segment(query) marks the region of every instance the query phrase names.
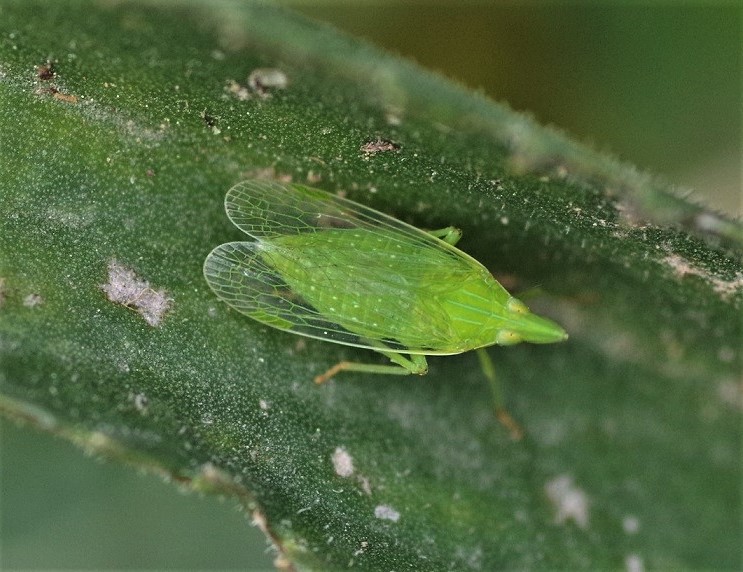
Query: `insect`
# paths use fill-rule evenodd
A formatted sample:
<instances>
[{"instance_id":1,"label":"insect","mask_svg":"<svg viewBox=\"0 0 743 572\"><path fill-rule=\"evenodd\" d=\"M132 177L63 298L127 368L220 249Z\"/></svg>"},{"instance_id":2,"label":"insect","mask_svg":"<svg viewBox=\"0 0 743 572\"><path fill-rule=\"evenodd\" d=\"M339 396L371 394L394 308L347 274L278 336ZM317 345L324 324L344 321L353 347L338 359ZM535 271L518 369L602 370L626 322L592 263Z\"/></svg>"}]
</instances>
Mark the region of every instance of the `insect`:
<instances>
[{"instance_id":1,"label":"insect","mask_svg":"<svg viewBox=\"0 0 743 572\"><path fill-rule=\"evenodd\" d=\"M404 375L427 373L426 356L459 354L476 348L484 371L494 391L498 418L516 434L515 424L506 413L489 356L482 348L492 345L512 345L520 342L549 343L567 339L565 331L552 321L531 313L524 303L510 295L480 263L454 246L462 234L453 227L427 232L358 203L307 186L257 179L240 182L227 192L224 205L230 221L254 240L228 243L216 247L205 259L204 275L215 295L238 311L266 325L296 334L380 352L393 363L376 364L342 361L314 379L319 384L343 371Z\"/></svg>"}]
</instances>

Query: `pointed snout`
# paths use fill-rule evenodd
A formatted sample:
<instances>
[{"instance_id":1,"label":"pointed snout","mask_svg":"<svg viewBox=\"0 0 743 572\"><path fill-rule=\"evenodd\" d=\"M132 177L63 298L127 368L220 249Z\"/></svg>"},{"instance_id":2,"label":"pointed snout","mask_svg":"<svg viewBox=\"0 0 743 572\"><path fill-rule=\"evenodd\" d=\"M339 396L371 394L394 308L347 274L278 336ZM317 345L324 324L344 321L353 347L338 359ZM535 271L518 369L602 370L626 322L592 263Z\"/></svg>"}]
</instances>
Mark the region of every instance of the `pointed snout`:
<instances>
[{"instance_id":1,"label":"pointed snout","mask_svg":"<svg viewBox=\"0 0 743 572\"><path fill-rule=\"evenodd\" d=\"M562 327L550 319L533 314L521 301L513 297L506 303L506 308L510 315L510 319L503 323L496 336L496 343L500 345L511 345L523 342L543 344L563 341L567 339L568 335Z\"/></svg>"},{"instance_id":2,"label":"pointed snout","mask_svg":"<svg viewBox=\"0 0 743 572\"><path fill-rule=\"evenodd\" d=\"M544 344L564 341L568 338L568 334L560 325L549 319L530 313L519 317L520 325L517 332L525 342Z\"/></svg>"}]
</instances>

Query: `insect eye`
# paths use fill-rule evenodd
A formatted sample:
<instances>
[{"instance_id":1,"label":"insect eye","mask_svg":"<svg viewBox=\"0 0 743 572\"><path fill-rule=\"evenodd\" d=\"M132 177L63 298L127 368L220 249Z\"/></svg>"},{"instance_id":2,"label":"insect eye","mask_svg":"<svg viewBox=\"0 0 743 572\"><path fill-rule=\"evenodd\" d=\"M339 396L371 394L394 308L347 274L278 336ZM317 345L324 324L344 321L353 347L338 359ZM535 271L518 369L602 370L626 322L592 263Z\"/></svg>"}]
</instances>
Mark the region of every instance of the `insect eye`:
<instances>
[{"instance_id":1,"label":"insect eye","mask_svg":"<svg viewBox=\"0 0 743 572\"><path fill-rule=\"evenodd\" d=\"M516 298L512 297L508 300L506 305L508 310L515 313L520 314L526 314L530 313L528 307L522 302Z\"/></svg>"},{"instance_id":2,"label":"insect eye","mask_svg":"<svg viewBox=\"0 0 743 572\"><path fill-rule=\"evenodd\" d=\"M512 331L506 330L499 330L496 336L496 344L505 346L519 343L524 340L520 335Z\"/></svg>"}]
</instances>

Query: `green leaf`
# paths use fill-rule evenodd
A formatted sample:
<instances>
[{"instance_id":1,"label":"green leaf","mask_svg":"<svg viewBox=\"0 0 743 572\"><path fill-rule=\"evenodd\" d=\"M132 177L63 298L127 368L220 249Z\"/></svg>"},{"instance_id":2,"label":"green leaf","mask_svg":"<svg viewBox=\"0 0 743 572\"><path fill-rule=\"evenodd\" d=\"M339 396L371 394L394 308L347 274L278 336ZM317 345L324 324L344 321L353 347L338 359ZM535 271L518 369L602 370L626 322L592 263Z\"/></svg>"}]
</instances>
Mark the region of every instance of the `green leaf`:
<instances>
[{"instance_id":1,"label":"green leaf","mask_svg":"<svg viewBox=\"0 0 743 572\"><path fill-rule=\"evenodd\" d=\"M633 557L654 568L734 567L740 560L740 396L743 227L687 202L659 181L422 70L276 8L242 3L49 3L5 0L0 9L0 410L94 450L207 489L233 495L258 517L281 553L298 568L420 569L617 568ZM461 245L515 291L538 287L547 294L529 305L564 325L572 337L566 344L491 349L513 415L526 427L526 439L514 443L494 418L487 387L474 354L432 359L428 376L402 379L348 373L318 388L310 380L342 358L375 359L372 353L295 337L257 324L218 302L201 277L202 260L215 245L241 237L223 214L223 194L236 181L256 175L300 182L337 192L425 228L456 225L465 231Z\"/></svg>"}]
</instances>

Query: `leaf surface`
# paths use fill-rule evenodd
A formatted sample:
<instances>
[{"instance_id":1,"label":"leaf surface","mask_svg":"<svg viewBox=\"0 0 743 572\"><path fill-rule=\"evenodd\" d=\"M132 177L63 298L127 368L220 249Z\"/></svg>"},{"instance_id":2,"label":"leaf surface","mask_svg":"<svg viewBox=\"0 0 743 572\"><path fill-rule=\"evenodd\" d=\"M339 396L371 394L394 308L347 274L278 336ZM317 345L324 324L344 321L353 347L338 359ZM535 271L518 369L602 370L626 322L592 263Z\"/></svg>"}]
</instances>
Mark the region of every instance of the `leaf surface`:
<instances>
[{"instance_id":1,"label":"leaf surface","mask_svg":"<svg viewBox=\"0 0 743 572\"><path fill-rule=\"evenodd\" d=\"M260 517L278 548L297 568L419 569L616 568L636 554L650 567L733 567L740 561L740 510L741 226L682 200L653 179L427 72L277 8L240 3L109 3L4 1L0 10L0 409L95 450L206 488L233 494ZM223 214L225 190L248 176L291 180L337 192L423 228L460 227L465 233L460 245L516 292L538 286L546 294L529 305L563 324L572 337L567 344L492 349L512 412L525 426L527 438L514 443L493 417L488 390L474 354L432 359L427 377L402 379L350 374L318 388L310 380L341 359L374 359L368 352L300 338L256 324L218 301L207 286L200 269L212 247L242 237Z\"/></svg>"}]
</instances>

